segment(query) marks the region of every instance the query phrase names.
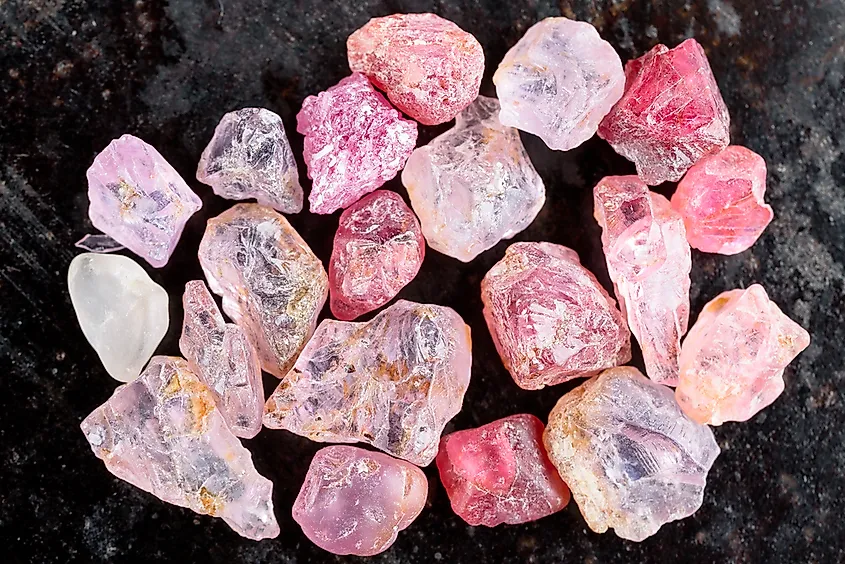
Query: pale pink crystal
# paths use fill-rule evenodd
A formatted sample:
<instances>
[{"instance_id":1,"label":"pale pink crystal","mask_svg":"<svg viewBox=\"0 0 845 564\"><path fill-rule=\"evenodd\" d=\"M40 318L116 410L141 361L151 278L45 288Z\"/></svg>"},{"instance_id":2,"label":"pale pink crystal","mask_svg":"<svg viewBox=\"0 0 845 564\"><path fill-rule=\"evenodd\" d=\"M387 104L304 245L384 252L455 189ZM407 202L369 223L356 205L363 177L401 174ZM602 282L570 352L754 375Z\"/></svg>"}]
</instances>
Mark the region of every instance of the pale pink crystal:
<instances>
[{"instance_id":1,"label":"pale pink crystal","mask_svg":"<svg viewBox=\"0 0 845 564\"><path fill-rule=\"evenodd\" d=\"M481 294L486 322L503 362L517 384L524 389L539 389L575 378L592 376L604 369L623 364L631 359L630 334L622 315L613 300L601 286L593 274L581 265L577 253L566 247L549 243L514 243L507 250L504 258L487 273L481 284Z\"/></svg>"},{"instance_id":2,"label":"pale pink crystal","mask_svg":"<svg viewBox=\"0 0 845 564\"><path fill-rule=\"evenodd\" d=\"M372 556L388 549L396 540L398 534L413 522L425 506L429 484L422 471L410 463L379 453L351 446L328 446L318 451L311 462L305 480L293 506L293 517L309 540L324 550L340 555Z\"/></svg>"},{"instance_id":3,"label":"pale pink crystal","mask_svg":"<svg viewBox=\"0 0 845 564\"><path fill-rule=\"evenodd\" d=\"M594 189L595 217L602 228L602 241L609 275L614 283L616 294L631 331L637 339L642 350L647 373L652 380L668 385L676 385L678 376L678 356L680 352L680 339L687 329L689 314L689 298L691 254L682 219L663 196L649 191L648 187L636 176L605 177Z\"/></svg>"},{"instance_id":4,"label":"pale pink crystal","mask_svg":"<svg viewBox=\"0 0 845 564\"><path fill-rule=\"evenodd\" d=\"M260 365L257 354L240 327L225 322L213 298L201 280L187 282L183 296L184 318L182 334L179 343L180 350L187 360L192 371L209 387L217 406L233 433L238 437L252 438L260 431L263 412L264 396Z\"/></svg>"},{"instance_id":5,"label":"pale pink crystal","mask_svg":"<svg viewBox=\"0 0 845 564\"><path fill-rule=\"evenodd\" d=\"M536 520L561 510L569 503L570 493L546 454L542 441L544 427L541 421L533 415L517 414L495 421L478 428L459 431L443 437L436 461L440 476L454 512L470 525L496 526L502 523L517 524Z\"/></svg>"},{"instance_id":6,"label":"pale pink crystal","mask_svg":"<svg viewBox=\"0 0 845 564\"><path fill-rule=\"evenodd\" d=\"M705 157L691 167L679 184L671 199L672 207L683 217L688 241L692 247L702 251L730 255L739 253L751 247L774 216L772 208L763 201L766 188L766 164L763 158L750 150L740 146L730 146L720 152Z\"/></svg>"},{"instance_id":7,"label":"pale pink crystal","mask_svg":"<svg viewBox=\"0 0 845 564\"><path fill-rule=\"evenodd\" d=\"M629 61L625 66L626 86L623 96L601 123L598 130L599 136L608 141L618 153L634 162L641 179L650 185L679 180L688 169L703 156L723 149L729 142L729 114L703 49L694 39L689 39L672 49L660 44L640 58Z\"/></svg>"},{"instance_id":8,"label":"pale pink crystal","mask_svg":"<svg viewBox=\"0 0 845 564\"><path fill-rule=\"evenodd\" d=\"M368 322L323 321L297 360L294 367L267 401L264 422L267 427L285 429L319 442L365 442L393 455L423 466L429 464L436 456L440 435L446 423L459 412L470 380L471 356L470 331L459 315L450 308L399 300Z\"/></svg>"},{"instance_id":9,"label":"pale pink crystal","mask_svg":"<svg viewBox=\"0 0 845 564\"><path fill-rule=\"evenodd\" d=\"M354 73L319 95L306 98L297 117L297 131L304 135L303 156L308 168L308 175L313 181L309 200L311 213L327 214L350 205L366 194L378 188L398 173L413 150L417 139L417 124L403 118L369 82L361 73Z\"/></svg>"},{"instance_id":10,"label":"pale pink crystal","mask_svg":"<svg viewBox=\"0 0 845 564\"><path fill-rule=\"evenodd\" d=\"M201 514L220 517L241 536L256 540L277 537L280 531L273 512L272 483L255 471L250 454L232 433L215 405L211 392L190 370L186 361L180 358L156 356L137 380L117 388L109 400L90 414L81 424L81 428L96 455L115 476L151 493L166 502L190 509Z\"/></svg>"},{"instance_id":11,"label":"pale pink crystal","mask_svg":"<svg viewBox=\"0 0 845 564\"><path fill-rule=\"evenodd\" d=\"M415 277L421 266L425 252L425 243L418 220L399 195L393 192L380 190L368 195L345 210L341 215L329 267L330 297L331 312L340 320L351 320L365 313L375 310L388 302Z\"/></svg>"},{"instance_id":12,"label":"pale pink crystal","mask_svg":"<svg viewBox=\"0 0 845 564\"><path fill-rule=\"evenodd\" d=\"M786 316L768 296L762 286L755 284L744 290L738 289L722 293L706 305L684 341L680 358L680 380L676 393L676 399L686 414L696 422L719 425L726 421L745 421L773 402L784 390L783 372L787 364L809 345L810 337L806 330Z\"/></svg>"},{"instance_id":13,"label":"pale pink crystal","mask_svg":"<svg viewBox=\"0 0 845 564\"><path fill-rule=\"evenodd\" d=\"M430 13L413 13L374 18L347 39L348 60L351 70L363 73L380 89L384 91L395 106L414 119L426 125L433 125L449 121L476 98L484 71L484 55L482 47L473 35L463 30L452 22Z\"/></svg>"},{"instance_id":14,"label":"pale pink crystal","mask_svg":"<svg viewBox=\"0 0 845 564\"><path fill-rule=\"evenodd\" d=\"M87 172L90 221L95 227L157 268L165 266L175 248L188 219L203 206L200 199L188 186L179 174L161 155L155 148L136 137L127 134L113 141L97 156Z\"/></svg>"}]
</instances>

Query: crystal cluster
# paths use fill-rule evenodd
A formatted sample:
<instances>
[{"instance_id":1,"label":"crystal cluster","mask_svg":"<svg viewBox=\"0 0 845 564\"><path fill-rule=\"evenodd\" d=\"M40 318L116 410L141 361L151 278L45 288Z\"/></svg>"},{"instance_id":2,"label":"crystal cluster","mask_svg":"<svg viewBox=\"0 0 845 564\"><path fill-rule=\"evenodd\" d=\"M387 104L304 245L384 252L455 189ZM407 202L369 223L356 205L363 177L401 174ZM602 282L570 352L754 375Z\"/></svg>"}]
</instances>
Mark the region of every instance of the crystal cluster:
<instances>
[{"instance_id":1,"label":"crystal cluster","mask_svg":"<svg viewBox=\"0 0 845 564\"><path fill-rule=\"evenodd\" d=\"M412 206L420 219L426 240L433 249L467 263L503 239L508 239L524 229L533 221L545 202L545 189L542 180L531 163L516 129L504 126L498 121L499 104L496 99L479 96L469 107L459 114L454 127L413 152L402 174L402 181L408 191Z\"/></svg>"}]
</instances>

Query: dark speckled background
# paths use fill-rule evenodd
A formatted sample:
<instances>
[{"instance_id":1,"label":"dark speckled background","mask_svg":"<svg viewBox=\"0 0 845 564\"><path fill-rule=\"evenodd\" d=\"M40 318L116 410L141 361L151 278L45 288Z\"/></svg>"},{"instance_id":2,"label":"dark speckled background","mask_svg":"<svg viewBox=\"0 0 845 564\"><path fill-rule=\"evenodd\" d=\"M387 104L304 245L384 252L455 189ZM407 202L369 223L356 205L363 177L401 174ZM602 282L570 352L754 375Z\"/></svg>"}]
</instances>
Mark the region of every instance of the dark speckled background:
<instances>
[{"instance_id":1,"label":"dark speckled background","mask_svg":"<svg viewBox=\"0 0 845 564\"><path fill-rule=\"evenodd\" d=\"M711 473L703 508L693 517L666 527L640 545L588 531L575 505L536 523L490 529L469 527L454 515L432 468L429 507L377 562L704 562L845 562L845 400L843 284L845 280L845 33L843 0L574 1L518 0L419 1L219 0L0 0L0 476L0 540L5 562L352 562L323 553L308 542L290 517L290 508L317 444L285 432L268 430L247 444L260 471L273 479L281 537L257 543L239 538L223 522L168 505L110 475L90 451L77 424L116 387L79 331L66 291L65 274L77 240L89 230L84 172L98 150L126 131L154 144L203 197L205 208L192 219L169 266L151 273L171 294L171 328L158 352L176 354L182 284L201 275L194 255L206 220L230 205L193 180L197 160L222 113L247 105L265 106L281 114L290 133L302 99L328 87L347 74L344 39L370 17L405 11L435 11L478 36L489 61L481 92L493 95L490 76L507 49L538 19L561 14L592 22L626 61L661 41L671 45L694 36L704 45L732 115L732 140L761 153L769 163L769 198L777 217L752 250L732 257L694 253L692 299L694 313L719 292L759 281L790 316L812 332L813 343L786 372L787 389L775 405L745 424L728 424L715 430L722 452ZM466 265L430 251L420 275L401 296L455 307L473 327L474 375L463 410L446 431L479 425L515 412L530 412L544 418L566 385L535 392L518 390L500 364L483 322L477 287L482 276L504 253L505 242ZM608 280L591 211L591 188L603 175L634 170L598 138L569 153L550 152L539 139L524 134L525 143L548 188L548 202L539 217L518 239L552 241L573 247L606 285ZM291 221L321 258L327 262L338 216L318 217L303 212ZM422 128L422 143L446 128ZM297 154L302 137L290 135ZM397 178L386 186L403 193Z\"/></svg>"}]
</instances>

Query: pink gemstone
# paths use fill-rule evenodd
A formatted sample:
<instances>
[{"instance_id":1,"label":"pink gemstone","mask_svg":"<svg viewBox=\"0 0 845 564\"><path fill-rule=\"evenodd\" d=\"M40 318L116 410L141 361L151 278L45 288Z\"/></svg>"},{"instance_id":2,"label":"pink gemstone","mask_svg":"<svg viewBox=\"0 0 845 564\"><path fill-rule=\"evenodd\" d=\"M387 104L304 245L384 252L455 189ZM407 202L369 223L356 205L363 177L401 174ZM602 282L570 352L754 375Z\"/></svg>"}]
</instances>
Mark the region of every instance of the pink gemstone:
<instances>
[{"instance_id":1,"label":"pink gemstone","mask_svg":"<svg viewBox=\"0 0 845 564\"><path fill-rule=\"evenodd\" d=\"M451 120L477 97L484 68L484 55L482 47L472 34L466 32L450 21L430 13L413 13L374 18L347 39L348 60L351 70L363 73L380 89L384 91L395 106L414 119L426 125L435 125Z\"/></svg>"},{"instance_id":2,"label":"pink gemstone","mask_svg":"<svg viewBox=\"0 0 845 564\"><path fill-rule=\"evenodd\" d=\"M598 130L599 136L608 141L617 152L635 163L639 177L650 185L679 180L688 169L703 156L726 147L729 142L729 113L720 93L704 51L694 39L688 39L671 50L661 43L643 56L627 63L625 68L626 86L623 96L601 123Z\"/></svg>"},{"instance_id":3,"label":"pink gemstone","mask_svg":"<svg viewBox=\"0 0 845 564\"><path fill-rule=\"evenodd\" d=\"M381 190L368 195L345 210L341 216L329 267L330 297L331 312L340 320L351 320L365 313L375 310L388 302L415 277L423 261L425 250L425 243L418 220L399 195L393 192Z\"/></svg>"},{"instance_id":4,"label":"pink gemstone","mask_svg":"<svg viewBox=\"0 0 845 564\"><path fill-rule=\"evenodd\" d=\"M308 175L313 181L309 200L311 213L327 214L348 206L394 177L403 167L414 148L417 137L416 123L403 118L369 82L361 73L354 73L319 95L306 98L297 117L297 131L305 136L303 154L308 170Z\"/></svg>"},{"instance_id":5,"label":"pink gemstone","mask_svg":"<svg viewBox=\"0 0 845 564\"><path fill-rule=\"evenodd\" d=\"M772 209L764 200L766 185L766 165L763 158L750 150L740 146L730 146L720 152L704 157L687 172L671 199L672 207L683 216L688 240L691 246L702 251L730 255L739 253L751 247L774 216Z\"/></svg>"},{"instance_id":6,"label":"pink gemstone","mask_svg":"<svg viewBox=\"0 0 845 564\"><path fill-rule=\"evenodd\" d=\"M481 282L481 292L487 324L503 362L518 385L525 389L539 389L575 378L592 376L604 369L623 364L631 358L630 333L616 303L601 286L595 276L581 265L577 254L569 248L549 243L515 243L508 248L504 258L489 271Z\"/></svg>"},{"instance_id":7,"label":"pink gemstone","mask_svg":"<svg viewBox=\"0 0 845 564\"><path fill-rule=\"evenodd\" d=\"M443 437L436 461L440 476L455 512L470 525L496 526L502 523L517 524L536 520L561 510L567 505L571 494L546 454L542 441L544 427L541 421L533 415L517 414L498 420L478 428L459 431Z\"/></svg>"},{"instance_id":8,"label":"pink gemstone","mask_svg":"<svg viewBox=\"0 0 845 564\"><path fill-rule=\"evenodd\" d=\"M127 134L111 142L96 158L87 172L90 220L95 227L157 268L164 267L175 248L188 219L203 206L200 199L188 186L179 174L161 155L156 149L138 138Z\"/></svg>"},{"instance_id":9,"label":"pink gemstone","mask_svg":"<svg viewBox=\"0 0 845 564\"><path fill-rule=\"evenodd\" d=\"M684 341L680 358L680 380L676 393L677 401L688 416L698 422L717 426L726 421L745 421L773 402L784 389L783 373L785 367L810 343L810 336L804 329L785 315L768 297L762 286L755 284L744 290L738 289L722 293L706 305Z\"/></svg>"},{"instance_id":10,"label":"pink gemstone","mask_svg":"<svg viewBox=\"0 0 845 564\"><path fill-rule=\"evenodd\" d=\"M410 463L379 453L351 446L328 446L318 451L313 458L302 487L293 505L293 517L308 538L319 547L334 554L343 555L372 556L387 550L396 540L398 534L413 522L425 506L428 489L427 479L421 470Z\"/></svg>"}]
</instances>

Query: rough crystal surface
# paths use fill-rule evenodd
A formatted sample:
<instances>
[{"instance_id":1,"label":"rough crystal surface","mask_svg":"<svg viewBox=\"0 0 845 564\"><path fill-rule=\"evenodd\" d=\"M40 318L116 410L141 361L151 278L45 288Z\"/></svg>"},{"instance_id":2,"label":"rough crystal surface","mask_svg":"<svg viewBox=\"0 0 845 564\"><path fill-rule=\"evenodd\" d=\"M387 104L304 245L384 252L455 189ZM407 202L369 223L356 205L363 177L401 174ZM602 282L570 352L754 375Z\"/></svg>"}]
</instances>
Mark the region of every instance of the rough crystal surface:
<instances>
[{"instance_id":1,"label":"rough crystal surface","mask_svg":"<svg viewBox=\"0 0 845 564\"><path fill-rule=\"evenodd\" d=\"M496 99L480 96L458 116L454 127L413 152L402 174L402 181L408 191L412 206L420 219L426 240L433 249L467 263L503 239L508 239L524 229L533 221L545 202L545 189L542 180L531 163L516 129L504 126L498 121L499 104Z\"/></svg>"},{"instance_id":2,"label":"rough crystal surface","mask_svg":"<svg viewBox=\"0 0 845 564\"><path fill-rule=\"evenodd\" d=\"M685 339L680 355L680 380L675 395L681 407L690 418L700 423L719 425L726 421L745 421L773 402L784 391L783 370L810 342L809 334L780 310L769 298L762 286L755 284L748 288L725 291L707 304Z\"/></svg>"},{"instance_id":3,"label":"rough crystal surface","mask_svg":"<svg viewBox=\"0 0 845 564\"><path fill-rule=\"evenodd\" d=\"M429 464L436 456L439 438L446 423L459 412L470 379L471 357L470 331L459 315L448 307L421 304L400 300L367 322L323 321L289 373L268 400L263 424L271 428L282 428L320 442L366 442L390 454L423 466Z\"/></svg>"},{"instance_id":4,"label":"rough crystal surface","mask_svg":"<svg viewBox=\"0 0 845 564\"><path fill-rule=\"evenodd\" d=\"M73 258L68 271L68 289L73 306L83 333L97 353L108 373L118 381L129 382L136 378L163 338L169 325L168 301L167 292L152 280L139 264L126 256L85 253Z\"/></svg>"},{"instance_id":5,"label":"rough crystal surface","mask_svg":"<svg viewBox=\"0 0 845 564\"><path fill-rule=\"evenodd\" d=\"M620 59L611 45L602 39L591 24L562 17L549 17L533 25L508 52L500 64L493 78L502 108L499 117L502 123L537 135L552 149L569 150L578 146L595 134L600 122L622 96L625 86L625 77Z\"/></svg>"},{"instance_id":6,"label":"rough crystal surface","mask_svg":"<svg viewBox=\"0 0 845 564\"><path fill-rule=\"evenodd\" d=\"M238 204L209 221L199 248L200 263L211 290L223 298L223 309L246 333L258 353L262 369L281 378L288 370L314 330L318 315L326 300L328 291L328 278L322 264L305 242L282 215L269 208L254 204Z\"/></svg>"},{"instance_id":7,"label":"rough crystal surface","mask_svg":"<svg viewBox=\"0 0 845 564\"><path fill-rule=\"evenodd\" d=\"M432 125L448 122L476 98L484 71L484 55L482 47L473 35L464 31L452 22L430 13L413 13L374 18L348 38L347 46L350 69L366 74L374 85L385 92L392 103L403 112L423 124Z\"/></svg>"},{"instance_id":8,"label":"rough crystal surface","mask_svg":"<svg viewBox=\"0 0 845 564\"><path fill-rule=\"evenodd\" d=\"M614 283L616 294L631 331L641 346L647 373L654 381L669 385L677 385L680 339L687 329L690 306L689 296L691 260L691 251L686 239L683 221L663 196L650 192L647 186L636 176L605 177L594 189L595 216L602 229L602 241L609 274Z\"/></svg>"},{"instance_id":9,"label":"rough crystal surface","mask_svg":"<svg viewBox=\"0 0 845 564\"><path fill-rule=\"evenodd\" d=\"M157 268L165 265L176 246L187 221L202 205L200 199L188 186L179 174L161 155L156 149L138 138L127 134L111 142L96 158L87 172L90 221L95 227Z\"/></svg>"},{"instance_id":10,"label":"rough crystal surface","mask_svg":"<svg viewBox=\"0 0 845 564\"><path fill-rule=\"evenodd\" d=\"M703 49L694 39L689 39L672 49L660 44L640 58L630 61L625 65L626 85L623 96L601 123L598 130L599 136L608 141L618 153L634 162L641 179L650 185L679 180L688 169L703 156L726 147L729 142L729 115Z\"/></svg>"},{"instance_id":11,"label":"rough crystal surface","mask_svg":"<svg viewBox=\"0 0 845 564\"><path fill-rule=\"evenodd\" d=\"M250 454L228 428L220 412L215 406L210 390L190 370L186 361L180 358L155 356L138 379L117 389L109 400L91 413L81 424L81 428L96 455L115 476L151 493L166 502L190 509L201 514L220 517L240 535L255 540L277 537L280 531L273 512L272 483L255 471Z\"/></svg>"},{"instance_id":12,"label":"rough crystal surface","mask_svg":"<svg viewBox=\"0 0 845 564\"><path fill-rule=\"evenodd\" d=\"M424 508L428 490L427 479L421 470L412 464L386 455L352 446L328 446L318 451L312 461L302 487L293 505L293 517L308 538L321 548L335 554L344 555L371 556L387 550L395 541L399 532L409 526Z\"/></svg>"},{"instance_id":13,"label":"rough crystal surface","mask_svg":"<svg viewBox=\"0 0 845 564\"><path fill-rule=\"evenodd\" d=\"M376 91L364 75L354 72L334 86L316 96L306 98L297 117L297 131L305 136L303 156L308 168L308 175L313 181L309 200L311 213L327 214L348 206L394 177L401 170L416 144L417 124L403 118L380 93Z\"/></svg>"},{"instance_id":14,"label":"rough crystal surface","mask_svg":"<svg viewBox=\"0 0 845 564\"><path fill-rule=\"evenodd\" d=\"M255 198L259 203L285 213L299 213L303 204L303 191L299 182L297 166L281 118L273 112L262 108L245 108L225 114L217 126L211 140L203 152L198 165L197 180L211 186L215 194L224 198L236 200Z\"/></svg>"},{"instance_id":15,"label":"rough crystal surface","mask_svg":"<svg viewBox=\"0 0 845 564\"><path fill-rule=\"evenodd\" d=\"M107 235L95 233L93 234L86 234L83 238L76 242L74 246L93 253L107 253L119 251L125 249L125 247Z\"/></svg>"},{"instance_id":16,"label":"rough crystal surface","mask_svg":"<svg viewBox=\"0 0 845 564\"><path fill-rule=\"evenodd\" d=\"M388 302L416 276L423 262L425 251L425 243L418 220L399 195L390 191L379 190L365 197L348 208L341 215L329 266L330 304L333 315L341 320L351 320L365 313L375 310Z\"/></svg>"},{"instance_id":17,"label":"rough crystal surface","mask_svg":"<svg viewBox=\"0 0 845 564\"><path fill-rule=\"evenodd\" d=\"M544 436L546 450L569 489L587 523L593 531L601 533L612 527L621 538L639 542L656 533L663 524L692 515L701 506L707 474L720 450L709 427L695 423L684 415L674 398L671 389L648 380L634 367L618 367L606 371L563 396L551 412Z\"/></svg>"}]
</instances>

